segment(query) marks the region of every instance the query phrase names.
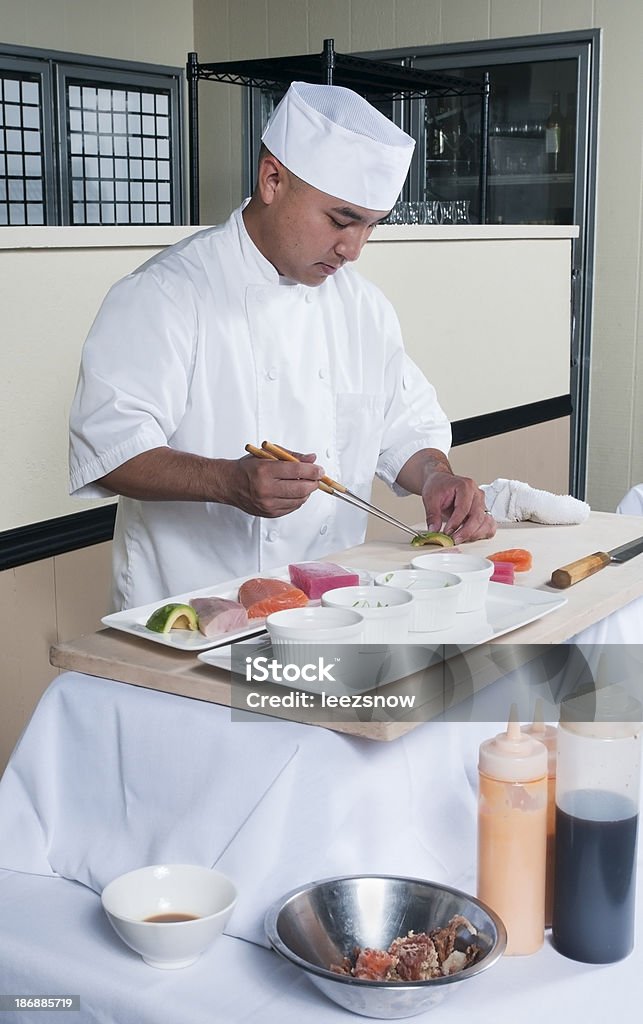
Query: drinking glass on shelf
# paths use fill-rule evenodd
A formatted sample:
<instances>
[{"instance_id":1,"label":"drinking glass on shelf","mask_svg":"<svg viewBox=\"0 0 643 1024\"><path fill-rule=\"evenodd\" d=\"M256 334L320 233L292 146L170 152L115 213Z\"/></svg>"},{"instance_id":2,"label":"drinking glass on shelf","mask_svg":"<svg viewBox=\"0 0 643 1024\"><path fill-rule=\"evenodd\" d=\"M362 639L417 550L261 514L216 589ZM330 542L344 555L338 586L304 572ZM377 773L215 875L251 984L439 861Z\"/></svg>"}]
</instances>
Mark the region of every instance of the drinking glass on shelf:
<instances>
[{"instance_id":1,"label":"drinking glass on shelf","mask_svg":"<svg viewBox=\"0 0 643 1024\"><path fill-rule=\"evenodd\" d=\"M466 224L470 223L470 216L469 212L470 204L470 200L457 200L453 202L454 210L454 214L453 223L462 223Z\"/></svg>"},{"instance_id":2,"label":"drinking glass on shelf","mask_svg":"<svg viewBox=\"0 0 643 1024\"><path fill-rule=\"evenodd\" d=\"M454 201L443 201L440 203L441 215L441 224L451 224L455 223L455 205Z\"/></svg>"},{"instance_id":3,"label":"drinking glass on shelf","mask_svg":"<svg viewBox=\"0 0 643 1024\"><path fill-rule=\"evenodd\" d=\"M401 204L402 206L402 224L417 224L419 221L419 215L418 204L413 202L405 202Z\"/></svg>"}]
</instances>

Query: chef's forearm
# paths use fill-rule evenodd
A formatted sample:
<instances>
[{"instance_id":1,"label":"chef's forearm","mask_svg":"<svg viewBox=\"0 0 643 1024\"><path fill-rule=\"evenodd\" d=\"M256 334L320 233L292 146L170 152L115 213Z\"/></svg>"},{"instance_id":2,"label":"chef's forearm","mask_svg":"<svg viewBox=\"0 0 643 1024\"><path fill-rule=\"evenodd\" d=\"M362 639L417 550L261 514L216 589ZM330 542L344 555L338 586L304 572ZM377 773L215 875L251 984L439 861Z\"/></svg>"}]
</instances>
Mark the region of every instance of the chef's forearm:
<instances>
[{"instance_id":1,"label":"chef's forearm","mask_svg":"<svg viewBox=\"0 0 643 1024\"><path fill-rule=\"evenodd\" d=\"M447 456L437 449L424 449L417 452L404 464L397 477L396 483L412 494L421 495L432 474L436 472L453 474Z\"/></svg>"},{"instance_id":2,"label":"chef's forearm","mask_svg":"<svg viewBox=\"0 0 643 1024\"><path fill-rule=\"evenodd\" d=\"M227 470L230 464L229 460L208 458L185 452L176 451L166 446L146 451L124 463L101 479L99 483L115 493L138 500L173 501L194 501L225 502Z\"/></svg>"}]
</instances>

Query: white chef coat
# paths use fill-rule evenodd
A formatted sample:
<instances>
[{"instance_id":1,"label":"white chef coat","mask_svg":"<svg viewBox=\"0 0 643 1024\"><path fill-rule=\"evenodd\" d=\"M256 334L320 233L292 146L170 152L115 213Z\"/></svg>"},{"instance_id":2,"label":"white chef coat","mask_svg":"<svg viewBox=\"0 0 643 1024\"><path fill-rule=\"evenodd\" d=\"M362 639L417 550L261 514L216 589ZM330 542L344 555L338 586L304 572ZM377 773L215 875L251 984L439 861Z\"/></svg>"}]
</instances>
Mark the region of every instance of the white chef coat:
<instances>
[{"instance_id":1,"label":"white chef coat","mask_svg":"<svg viewBox=\"0 0 643 1024\"><path fill-rule=\"evenodd\" d=\"M245 229L240 207L223 225L201 231L162 252L111 288L86 340L70 420L70 493L97 499L110 494L95 481L136 455L163 445L208 457L239 459L247 442L259 445L265 438L299 452L314 452L327 473L368 499L375 473L402 494L394 479L413 453L428 446L448 452L451 430L432 387L404 352L399 323L391 306L378 289L347 265L316 289L284 279L257 249ZM119 500L113 548L113 608L133 607L297 560L313 559L363 541L367 516L319 491L298 510L277 519L254 517L232 506L215 503Z\"/></svg>"}]
</instances>

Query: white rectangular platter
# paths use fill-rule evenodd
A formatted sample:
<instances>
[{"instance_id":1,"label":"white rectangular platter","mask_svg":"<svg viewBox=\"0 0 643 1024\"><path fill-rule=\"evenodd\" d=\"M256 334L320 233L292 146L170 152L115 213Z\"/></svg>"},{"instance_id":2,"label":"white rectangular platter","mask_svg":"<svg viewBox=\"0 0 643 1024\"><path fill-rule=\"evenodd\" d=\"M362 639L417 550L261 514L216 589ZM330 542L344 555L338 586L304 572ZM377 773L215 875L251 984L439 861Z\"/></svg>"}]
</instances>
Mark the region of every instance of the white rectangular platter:
<instances>
[{"instance_id":1,"label":"white rectangular platter","mask_svg":"<svg viewBox=\"0 0 643 1024\"><path fill-rule=\"evenodd\" d=\"M449 629L423 633L413 632L408 634L408 645L434 649L441 645L469 647L491 641L511 631L552 613L567 603L567 597L521 586L515 586L490 582L485 610L458 615L455 626ZM232 645L228 644L198 655L199 660L210 666L227 670L231 670ZM271 644L266 636L261 636L245 642L243 646L250 656L265 653Z\"/></svg>"}]
</instances>

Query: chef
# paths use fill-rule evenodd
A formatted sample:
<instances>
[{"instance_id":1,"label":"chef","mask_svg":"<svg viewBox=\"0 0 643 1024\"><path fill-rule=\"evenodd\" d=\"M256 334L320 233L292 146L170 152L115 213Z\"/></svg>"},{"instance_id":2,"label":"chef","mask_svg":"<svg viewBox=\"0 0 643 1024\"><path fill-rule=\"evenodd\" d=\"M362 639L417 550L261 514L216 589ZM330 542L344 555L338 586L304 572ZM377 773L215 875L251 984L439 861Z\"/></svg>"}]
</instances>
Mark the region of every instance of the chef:
<instances>
[{"instance_id":1,"label":"chef","mask_svg":"<svg viewBox=\"0 0 643 1024\"><path fill-rule=\"evenodd\" d=\"M395 203L407 174L415 142L355 92L336 86L293 83L264 130L255 193L222 225L202 230L159 254L111 288L86 339L70 421L70 493L93 499L120 494L113 546L113 607L117 611L298 560L316 559L364 540L366 515L316 489L324 471L368 499L375 474L399 494L422 494L429 529L446 529L458 542L493 536L494 520L485 513L484 496L472 480L453 474L447 459L452 432L433 388L405 353L396 313L380 291L351 267L374 229ZM300 464L264 461L244 454L244 445L270 440L304 456Z\"/></svg>"}]
</instances>

